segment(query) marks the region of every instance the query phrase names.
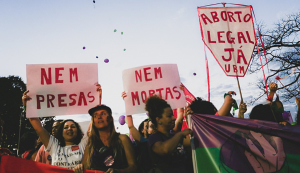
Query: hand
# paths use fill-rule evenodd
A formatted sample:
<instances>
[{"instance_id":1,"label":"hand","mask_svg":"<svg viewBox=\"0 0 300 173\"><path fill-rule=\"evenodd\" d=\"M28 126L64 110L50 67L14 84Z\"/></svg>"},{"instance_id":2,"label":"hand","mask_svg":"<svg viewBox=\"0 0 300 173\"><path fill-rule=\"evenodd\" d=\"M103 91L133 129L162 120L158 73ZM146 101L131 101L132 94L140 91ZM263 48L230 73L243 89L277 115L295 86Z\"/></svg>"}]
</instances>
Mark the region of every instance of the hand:
<instances>
[{"instance_id":1,"label":"hand","mask_svg":"<svg viewBox=\"0 0 300 173\"><path fill-rule=\"evenodd\" d=\"M271 92L276 92L278 88L277 84L273 82L269 84L269 88Z\"/></svg>"},{"instance_id":2,"label":"hand","mask_svg":"<svg viewBox=\"0 0 300 173\"><path fill-rule=\"evenodd\" d=\"M123 91L122 94L123 101L126 96L127 98L127 95L125 91Z\"/></svg>"},{"instance_id":3,"label":"hand","mask_svg":"<svg viewBox=\"0 0 300 173\"><path fill-rule=\"evenodd\" d=\"M100 84L96 84L97 87L96 90L99 94L100 96L102 93L102 89Z\"/></svg>"},{"instance_id":4,"label":"hand","mask_svg":"<svg viewBox=\"0 0 300 173\"><path fill-rule=\"evenodd\" d=\"M235 95L237 94L233 91L228 91L228 94L231 95Z\"/></svg>"},{"instance_id":5,"label":"hand","mask_svg":"<svg viewBox=\"0 0 300 173\"><path fill-rule=\"evenodd\" d=\"M180 91L181 89L184 93L184 86L181 82L179 89L180 87Z\"/></svg>"},{"instance_id":6,"label":"hand","mask_svg":"<svg viewBox=\"0 0 300 173\"><path fill-rule=\"evenodd\" d=\"M120 172L115 169L111 168L110 168L104 173L117 173Z\"/></svg>"},{"instance_id":7,"label":"hand","mask_svg":"<svg viewBox=\"0 0 300 173\"><path fill-rule=\"evenodd\" d=\"M239 106L239 112L243 114L247 111L247 107L246 103L242 103L242 101Z\"/></svg>"},{"instance_id":8,"label":"hand","mask_svg":"<svg viewBox=\"0 0 300 173\"><path fill-rule=\"evenodd\" d=\"M185 106L184 116L187 121L187 115L192 114L193 114L193 112L189 106L187 106L186 108Z\"/></svg>"},{"instance_id":9,"label":"hand","mask_svg":"<svg viewBox=\"0 0 300 173\"><path fill-rule=\"evenodd\" d=\"M73 167L73 171L76 173L83 173L84 169L84 168L83 164L78 164L74 169Z\"/></svg>"},{"instance_id":10,"label":"hand","mask_svg":"<svg viewBox=\"0 0 300 173\"><path fill-rule=\"evenodd\" d=\"M300 98L299 97L295 97L296 103L298 108L300 108Z\"/></svg>"},{"instance_id":11,"label":"hand","mask_svg":"<svg viewBox=\"0 0 300 173\"><path fill-rule=\"evenodd\" d=\"M284 121L282 122L280 122L278 123L285 126L290 125L288 122Z\"/></svg>"},{"instance_id":12,"label":"hand","mask_svg":"<svg viewBox=\"0 0 300 173\"><path fill-rule=\"evenodd\" d=\"M185 136L191 134L192 136L193 131L191 129L187 128L188 129L184 129L184 130L179 133L181 133L183 137L187 137Z\"/></svg>"},{"instance_id":13,"label":"hand","mask_svg":"<svg viewBox=\"0 0 300 173\"><path fill-rule=\"evenodd\" d=\"M22 98L22 102L25 107L27 102L28 101L32 99L32 98L26 94L30 93L29 92L29 90L28 90L24 92Z\"/></svg>"}]
</instances>

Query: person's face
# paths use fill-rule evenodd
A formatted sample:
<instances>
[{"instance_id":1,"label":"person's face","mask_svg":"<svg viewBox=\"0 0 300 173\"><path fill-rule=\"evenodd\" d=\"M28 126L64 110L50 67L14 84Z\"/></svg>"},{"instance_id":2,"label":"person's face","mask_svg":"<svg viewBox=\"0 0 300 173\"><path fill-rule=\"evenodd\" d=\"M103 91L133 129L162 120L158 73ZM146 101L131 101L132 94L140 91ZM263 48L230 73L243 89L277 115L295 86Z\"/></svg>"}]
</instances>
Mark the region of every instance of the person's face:
<instances>
[{"instance_id":1,"label":"person's face","mask_svg":"<svg viewBox=\"0 0 300 173\"><path fill-rule=\"evenodd\" d=\"M93 115L94 123L94 124L97 129L101 129L104 128L109 127L109 125L112 120L111 116L109 114L106 110L99 110L95 111Z\"/></svg>"},{"instance_id":2,"label":"person's face","mask_svg":"<svg viewBox=\"0 0 300 173\"><path fill-rule=\"evenodd\" d=\"M60 122L57 121L53 123L52 130L52 135L54 136L57 131L57 130L59 126Z\"/></svg>"},{"instance_id":3,"label":"person's face","mask_svg":"<svg viewBox=\"0 0 300 173\"><path fill-rule=\"evenodd\" d=\"M148 123L148 127L147 132L149 135L153 133L153 127L152 129L153 124L152 121L149 121Z\"/></svg>"},{"instance_id":4,"label":"person's face","mask_svg":"<svg viewBox=\"0 0 300 173\"><path fill-rule=\"evenodd\" d=\"M77 128L74 122L70 121L68 121L64 124L63 131L63 137L65 141L71 142L76 138L78 129Z\"/></svg>"},{"instance_id":5,"label":"person's face","mask_svg":"<svg viewBox=\"0 0 300 173\"><path fill-rule=\"evenodd\" d=\"M169 107L168 107L164 109L164 113L162 114L162 118L159 118L158 124L159 122L163 122L162 123L161 125L167 129L170 130L174 128L175 126L175 119L172 109Z\"/></svg>"}]
</instances>

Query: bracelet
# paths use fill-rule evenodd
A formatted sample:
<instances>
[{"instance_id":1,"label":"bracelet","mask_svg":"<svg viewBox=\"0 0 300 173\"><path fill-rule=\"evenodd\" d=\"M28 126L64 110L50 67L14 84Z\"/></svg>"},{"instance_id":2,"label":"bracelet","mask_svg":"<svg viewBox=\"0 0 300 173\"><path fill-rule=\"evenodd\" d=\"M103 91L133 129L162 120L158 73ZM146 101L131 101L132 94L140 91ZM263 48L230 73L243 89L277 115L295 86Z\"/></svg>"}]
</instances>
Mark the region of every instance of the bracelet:
<instances>
[{"instance_id":1,"label":"bracelet","mask_svg":"<svg viewBox=\"0 0 300 173\"><path fill-rule=\"evenodd\" d=\"M232 97L230 94L226 93L224 94L224 98L228 95Z\"/></svg>"},{"instance_id":2,"label":"bracelet","mask_svg":"<svg viewBox=\"0 0 300 173\"><path fill-rule=\"evenodd\" d=\"M26 106L23 106L24 112L26 112Z\"/></svg>"}]
</instances>

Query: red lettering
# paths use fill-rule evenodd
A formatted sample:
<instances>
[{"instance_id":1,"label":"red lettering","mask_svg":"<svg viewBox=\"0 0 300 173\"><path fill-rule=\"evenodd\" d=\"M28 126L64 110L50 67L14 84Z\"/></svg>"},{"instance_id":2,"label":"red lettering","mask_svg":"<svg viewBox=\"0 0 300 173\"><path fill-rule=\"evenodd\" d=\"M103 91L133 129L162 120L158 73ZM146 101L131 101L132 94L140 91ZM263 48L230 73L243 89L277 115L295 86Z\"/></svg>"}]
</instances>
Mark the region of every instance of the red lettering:
<instances>
[{"instance_id":1,"label":"red lettering","mask_svg":"<svg viewBox=\"0 0 300 173\"><path fill-rule=\"evenodd\" d=\"M221 11L221 17L223 21L227 21L227 15L226 11Z\"/></svg>"},{"instance_id":2,"label":"red lettering","mask_svg":"<svg viewBox=\"0 0 300 173\"><path fill-rule=\"evenodd\" d=\"M50 108L50 104L52 108L53 106L54 108L54 105L52 101L55 99L55 96L51 94L47 94L47 108Z\"/></svg>"},{"instance_id":3,"label":"red lettering","mask_svg":"<svg viewBox=\"0 0 300 173\"><path fill-rule=\"evenodd\" d=\"M206 26L207 23L206 21L207 19L210 23L214 23L204 14L202 14L200 15L202 19Z\"/></svg>"},{"instance_id":4,"label":"red lettering","mask_svg":"<svg viewBox=\"0 0 300 173\"><path fill-rule=\"evenodd\" d=\"M59 67L61 68L55 68L55 83L63 83L63 80L59 80L59 76L61 76L63 75L59 72L62 70L64 70L64 67Z\"/></svg>"},{"instance_id":5,"label":"red lettering","mask_svg":"<svg viewBox=\"0 0 300 173\"><path fill-rule=\"evenodd\" d=\"M69 103L69 106L72 106L76 104L76 100L72 97L76 97L78 95L76 94L70 94L69 97L72 101L73 102Z\"/></svg>"},{"instance_id":6,"label":"red lettering","mask_svg":"<svg viewBox=\"0 0 300 173\"><path fill-rule=\"evenodd\" d=\"M248 31L246 31L246 33L249 43L250 43L254 44L255 43L251 40L250 35Z\"/></svg>"},{"instance_id":7,"label":"red lettering","mask_svg":"<svg viewBox=\"0 0 300 173\"><path fill-rule=\"evenodd\" d=\"M246 14L244 17L244 22L249 22L252 17L252 15L250 14Z\"/></svg>"},{"instance_id":8,"label":"red lettering","mask_svg":"<svg viewBox=\"0 0 300 173\"><path fill-rule=\"evenodd\" d=\"M241 32L237 32L238 39L238 43L241 43L241 39L243 39L244 43L247 43L246 38L245 38L243 33Z\"/></svg>"},{"instance_id":9,"label":"red lettering","mask_svg":"<svg viewBox=\"0 0 300 173\"><path fill-rule=\"evenodd\" d=\"M36 95L37 105L37 109L41 109L41 104L39 103L44 102L44 96L42 95Z\"/></svg>"},{"instance_id":10,"label":"red lettering","mask_svg":"<svg viewBox=\"0 0 300 173\"><path fill-rule=\"evenodd\" d=\"M159 68L154 68L155 78L156 80L158 75L160 75L160 78L162 78L161 67L157 67Z\"/></svg>"},{"instance_id":11,"label":"red lettering","mask_svg":"<svg viewBox=\"0 0 300 173\"><path fill-rule=\"evenodd\" d=\"M166 90L165 100L169 99L168 98L168 94L170 94L172 100L174 98L171 91L170 87L167 87Z\"/></svg>"},{"instance_id":12,"label":"red lettering","mask_svg":"<svg viewBox=\"0 0 300 173\"><path fill-rule=\"evenodd\" d=\"M158 91L159 93L160 98L162 98L162 93L160 92L164 89L162 88L156 89L157 93Z\"/></svg>"},{"instance_id":13,"label":"red lettering","mask_svg":"<svg viewBox=\"0 0 300 173\"><path fill-rule=\"evenodd\" d=\"M240 66L240 73L241 73L245 74L244 66Z\"/></svg>"},{"instance_id":14,"label":"red lettering","mask_svg":"<svg viewBox=\"0 0 300 173\"><path fill-rule=\"evenodd\" d=\"M234 40L236 39L234 37L230 37L230 35L232 32L231 31L227 31L227 33L226 34L228 43L232 43L235 44Z\"/></svg>"},{"instance_id":15,"label":"red lettering","mask_svg":"<svg viewBox=\"0 0 300 173\"><path fill-rule=\"evenodd\" d=\"M144 73L146 82L147 81L152 81L152 78L148 78L147 76L152 73L146 73L148 72L146 71L151 69L151 67L146 67L148 68L144 68Z\"/></svg>"},{"instance_id":16,"label":"red lettering","mask_svg":"<svg viewBox=\"0 0 300 173\"><path fill-rule=\"evenodd\" d=\"M234 15L233 12L228 11L227 13L228 15L229 22L232 22L232 19L235 23L236 21L233 16Z\"/></svg>"},{"instance_id":17,"label":"red lettering","mask_svg":"<svg viewBox=\"0 0 300 173\"><path fill-rule=\"evenodd\" d=\"M138 78L139 78L141 83L142 81L142 77L141 70L138 71L140 72L136 71L135 70L136 82L138 82Z\"/></svg>"},{"instance_id":18,"label":"red lettering","mask_svg":"<svg viewBox=\"0 0 300 173\"><path fill-rule=\"evenodd\" d=\"M221 35L221 33L226 33L223 31L219 31L218 33L217 31L218 39L219 43L224 43L226 42L220 39L224 36Z\"/></svg>"},{"instance_id":19,"label":"red lettering","mask_svg":"<svg viewBox=\"0 0 300 173\"><path fill-rule=\"evenodd\" d=\"M149 96L154 95L155 94L155 90L149 90Z\"/></svg>"},{"instance_id":20,"label":"red lettering","mask_svg":"<svg viewBox=\"0 0 300 173\"><path fill-rule=\"evenodd\" d=\"M211 16L212 16L214 22L219 22L219 18L217 17L217 13L218 12L215 11L211 12Z\"/></svg>"},{"instance_id":21,"label":"red lettering","mask_svg":"<svg viewBox=\"0 0 300 173\"><path fill-rule=\"evenodd\" d=\"M216 43L216 41L213 41L211 40L210 31L207 31L208 41L210 43Z\"/></svg>"},{"instance_id":22,"label":"red lettering","mask_svg":"<svg viewBox=\"0 0 300 173\"><path fill-rule=\"evenodd\" d=\"M177 88L177 86L175 86L172 88L173 92L177 93L179 95L176 97L174 97L178 100L181 96L181 95L180 91L176 90Z\"/></svg>"},{"instance_id":23,"label":"red lettering","mask_svg":"<svg viewBox=\"0 0 300 173\"><path fill-rule=\"evenodd\" d=\"M225 65L225 70L226 72L230 72L230 64L226 64ZM228 69L227 70L227 65L228 65Z\"/></svg>"},{"instance_id":24,"label":"red lettering","mask_svg":"<svg viewBox=\"0 0 300 173\"><path fill-rule=\"evenodd\" d=\"M237 63L241 63L241 58L243 58L244 65L245 64L247 64L247 62L244 55L242 50L240 49L239 48L237 54L238 52L238 58Z\"/></svg>"},{"instance_id":25,"label":"red lettering","mask_svg":"<svg viewBox=\"0 0 300 173\"><path fill-rule=\"evenodd\" d=\"M67 96L67 94L58 94L58 107L66 107L67 105L67 103L63 103L65 100L62 98Z\"/></svg>"},{"instance_id":26,"label":"red lettering","mask_svg":"<svg viewBox=\"0 0 300 173\"><path fill-rule=\"evenodd\" d=\"M234 13L238 15L238 18L239 22L242 22L240 16L240 14L243 12L239 11L235 11Z\"/></svg>"},{"instance_id":27,"label":"red lettering","mask_svg":"<svg viewBox=\"0 0 300 173\"><path fill-rule=\"evenodd\" d=\"M236 74L237 72L237 66L235 65L233 65L233 70Z\"/></svg>"},{"instance_id":28,"label":"red lettering","mask_svg":"<svg viewBox=\"0 0 300 173\"><path fill-rule=\"evenodd\" d=\"M83 92L80 92L78 102L78 106L81 106L82 105L82 101L85 107L87 104L87 102L85 96Z\"/></svg>"},{"instance_id":29,"label":"red lettering","mask_svg":"<svg viewBox=\"0 0 300 173\"><path fill-rule=\"evenodd\" d=\"M234 51L234 48L225 48L224 50L225 52L229 52L229 57L227 60L223 55L222 58L225 62L226 61L230 61L232 58L232 54L230 53Z\"/></svg>"},{"instance_id":30,"label":"red lettering","mask_svg":"<svg viewBox=\"0 0 300 173\"><path fill-rule=\"evenodd\" d=\"M95 99L95 97L91 95L90 96L91 92L90 92L86 95L88 95L88 98L92 98L93 99L89 101L90 103L94 101Z\"/></svg>"},{"instance_id":31,"label":"red lettering","mask_svg":"<svg viewBox=\"0 0 300 173\"><path fill-rule=\"evenodd\" d=\"M72 68L69 69L70 75L70 82L74 82L72 80L72 76L75 76L75 80L78 81L78 77L77 68L72 69Z\"/></svg>"},{"instance_id":32,"label":"red lettering","mask_svg":"<svg viewBox=\"0 0 300 173\"><path fill-rule=\"evenodd\" d=\"M131 92L131 94L133 106L135 106L135 101L134 100L136 99L139 106L140 104L140 99L139 101L138 91L136 91L136 93Z\"/></svg>"},{"instance_id":33,"label":"red lettering","mask_svg":"<svg viewBox=\"0 0 300 173\"><path fill-rule=\"evenodd\" d=\"M144 104L147 98L146 92L144 91L142 91L141 94L142 100Z\"/></svg>"},{"instance_id":34,"label":"red lettering","mask_svg":"<svg viewBox=\"0 0 300 173\"><path fill-rule=\"evenodd\" d=\"M52 84L51 75L51 68L48 68L48 77L46 71L45 72L45 68L41 68L41 85L44 85L44 79L47 85L50 84Z\"/></svg>"}]
</instances>

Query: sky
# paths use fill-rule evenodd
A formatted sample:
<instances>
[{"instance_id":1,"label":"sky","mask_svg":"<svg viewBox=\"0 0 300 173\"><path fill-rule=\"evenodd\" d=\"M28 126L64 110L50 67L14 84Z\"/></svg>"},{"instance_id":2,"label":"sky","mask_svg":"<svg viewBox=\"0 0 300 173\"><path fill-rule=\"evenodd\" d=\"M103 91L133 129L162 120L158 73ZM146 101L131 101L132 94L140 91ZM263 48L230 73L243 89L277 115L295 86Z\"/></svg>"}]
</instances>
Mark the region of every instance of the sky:
<instances>
[{"instance_id":1,"label":"sky","mask_svg":"<svg viewBox=\"0 0 300 173\"><path fill-rule=\"evenodd\" d=\"M128 133L128 128L119 124L118 119L121 115L125 115L125 106L121 96L123 90L122 71L130 68L153 64L177 64L182 83L197 97L207 98L207 84L204 48L200 31L197 7L211 4L220 3L207 0L198 1L194 0L142 0L112 0L108 1L100 0L76 0L53 0L49 1L33 0L16 0L12 1L0 0L0 77L6 77L12 75L21 77L26 84L27 79L26 72L26 64L90 63L98 63L98 78L103 90L102 103L111 107L115 121L115 125L120 133ZM256 19L255 24L262 23L268 28L272 28L279 19L291 13L299 11L300 0L275 0L271 1L247 0L240 0L226 3L236 3L253 6ZM226 76L212 55L207 49L210 78L211 94L211 100L217 108L221 108L224 93L233 90L238 94L234 97L239 104L240 98L236 78ZM261 92L256 88L257 79L263 77L261 71L256 74L246 74L244 78L239 78L243 99L247 103ZM294 116L296 112L295 99L284 103L285 110L290 110ZM136 128L141 121L147 118L146 114L132 115ZM90 121L89 115L71 115L77 122ZM247 116L254 105L248 105ZM57 119L67 118L70 116L61 116ZM109 63L104 63L104 59L109 59ZM264 102L265 97L256 103Z\"/></svg>"}]
</instances>

